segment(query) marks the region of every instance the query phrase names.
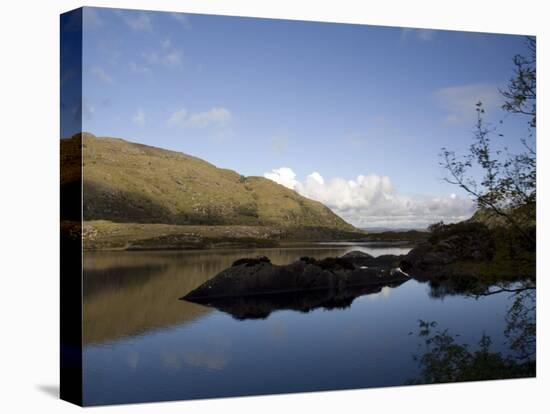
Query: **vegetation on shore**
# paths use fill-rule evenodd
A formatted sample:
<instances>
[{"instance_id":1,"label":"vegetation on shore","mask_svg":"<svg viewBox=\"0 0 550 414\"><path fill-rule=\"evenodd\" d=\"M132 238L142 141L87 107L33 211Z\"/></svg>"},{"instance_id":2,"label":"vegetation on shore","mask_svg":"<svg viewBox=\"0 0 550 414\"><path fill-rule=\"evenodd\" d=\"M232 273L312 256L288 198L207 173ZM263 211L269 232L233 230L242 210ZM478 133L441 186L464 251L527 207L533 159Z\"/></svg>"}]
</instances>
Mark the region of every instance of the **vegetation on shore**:
<instances>
[{"instance_id":1,"label":"vegetation on shore","mask_svg":"<svg viewBox=\"0 0 550 414\"><path fill-rule=\"evenodd\" d=\"M505 289L509 284L521 282L530 287L536 286L536 253L531 244L524 240L511 229L506 227L490 228L483 223L468 221L449 225L439 223L430 227L429 237L426 241L417 245L400 263L403 270L413 272L415 278L429 282L433 296L453 294L486 294L490 287L498 285Z\"/></svg>"},{"instance_id":2,"label":"vegetation on shore","mask_svg":"<svg viewBox=\"0 0 550 414\"><path fill-rule=\"evenodd\" d=\"M283 242L334 240L343 239L350 240L364 237L363 233L332 228L314 227L286 227L239 225L180 225L156 223L117 223L103 220L85 221L83 228L83 235L84 249L89 250L186 250L224 248L273 247Z\"/></svg>"}]
</instances>

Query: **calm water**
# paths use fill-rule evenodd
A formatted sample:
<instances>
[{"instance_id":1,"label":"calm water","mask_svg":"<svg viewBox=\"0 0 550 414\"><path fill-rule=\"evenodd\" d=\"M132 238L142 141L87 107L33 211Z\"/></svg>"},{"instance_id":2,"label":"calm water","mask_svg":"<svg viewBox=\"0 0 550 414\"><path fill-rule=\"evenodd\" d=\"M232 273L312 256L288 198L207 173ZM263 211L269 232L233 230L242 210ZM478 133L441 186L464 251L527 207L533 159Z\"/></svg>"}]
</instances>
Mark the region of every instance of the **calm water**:
<instances>
[{"instance_id":1,"label":"calm water","mask_svg":"<svg viewBox=\"0 0 550 414\"><path fill-rule=\"evenodd\" d=\"M178 299L242 257L266 255L276 264L290 263L302 256L322 257L342 255L351 250L363 250L374 255L407 253L407 247L389 248L341 244L336 246L319 246L275 249L189 252L116 252L86 253L84 283L84 399L86 405L309 391L400 385L419 375L418 363L412 358L422 350L418 333L418 319L437 321L440 326L460 335L460 343L476 344L483 333L492 337L494 350L505 350L503 333L506 311L511 301L507 295L495 295L477 299L461 296L432 297L428 286L411 280L396 288L384 288L381 292L358 297L345 309L328 310L320 308L307 313L285 310L273 312L267 319L238 321L226 313Z\"/></svg>"}]
</instances>

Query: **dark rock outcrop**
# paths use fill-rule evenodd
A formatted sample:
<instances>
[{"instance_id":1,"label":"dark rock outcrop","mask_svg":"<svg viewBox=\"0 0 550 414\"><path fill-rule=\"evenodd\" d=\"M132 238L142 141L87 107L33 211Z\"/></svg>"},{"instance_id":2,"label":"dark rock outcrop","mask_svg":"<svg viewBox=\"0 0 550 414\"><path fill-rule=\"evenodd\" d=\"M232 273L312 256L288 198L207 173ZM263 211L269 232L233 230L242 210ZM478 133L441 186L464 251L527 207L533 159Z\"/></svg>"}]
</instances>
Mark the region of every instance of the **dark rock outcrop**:
<instances>
[{"instance_id":1,"label":"dark rock outcrop","mask_svg":"<svg viewBox=\"0 0 550 414\"><path fill-rule=\"evenodd\" d=\"M379 291L386 286L397 286L412 278L424 282L429 282L431 287L440 291L446 286L448 291L466 291L480 284L480 275L457 272L455 264L462 262L487 263L495 255L495 241L485 226L477 224L442 226L431 233L427 241L418 245L405 255L384 255L376 257L360 251L352 251L341 257L331 257L320 260L306 256L293 263L281 266L272 264L267 257L238 259L234 264L180 299L215 307L231 314L236 318L264 318L276 309L291 309L305 312L318 307L329 308L347 306L358 296Z\"/></svg>"},{"instance_id":2,"label":"dark rock outcrop","mask_svg":"<svg viewBox=\"0 0 550 414\"><path fill-rule=\"evenodd\" d=\"M447 266L458 261L490 261L495 255L495 242L491 234L485 226L474 223L459 223L438 231L434 231L428 241L420 244L401 259L399 264L400 268L407 272L414 272L416 276L425 277L427 273L433 276L448 272Z\"/></svg>"},{"instance_id":3,"label":"dark rock outcrop","mask_svg":"<svg viewBox=\"0 0 550 414\"><path fill-rule=\"evenodd\" d=\"M305 257L293 263L282 266L271 264L268 258L242 259L235 262L233 266L223 271L182 298L189 301L198 302L208 302L215 298L233 298L237 297L317 290L326 290L335 296L347 289L357 287L379 288L402 283L410 278L399 269L393 268L387 264L398 262L400 256L382 257L379 262L373 256L354 252L339 258L328 258L321 260Z\"/></svg>"}]
</instances>

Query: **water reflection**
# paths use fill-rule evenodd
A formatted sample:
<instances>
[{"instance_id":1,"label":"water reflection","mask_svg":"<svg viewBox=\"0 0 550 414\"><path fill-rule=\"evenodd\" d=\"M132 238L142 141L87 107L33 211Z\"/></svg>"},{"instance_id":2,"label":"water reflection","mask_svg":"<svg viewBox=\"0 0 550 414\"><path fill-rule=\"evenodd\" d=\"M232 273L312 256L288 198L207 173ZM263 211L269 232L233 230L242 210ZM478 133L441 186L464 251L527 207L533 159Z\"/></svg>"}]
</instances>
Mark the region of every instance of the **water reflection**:
<instances>
[{"instance_id":1,"label":"water reflection","mask_svg":"<svg viewBox=\"0 0 550 414\"><path fill-rule=\"evenodd\" d=\"M291 310L306 313L319 308L326 310L343 309L350 307L353 301L360 296L380 294L386 287L385 293L390 291L386 288L396 287L405 282L401 282L379 286L372 286L352 287L342 290L323 289L267 294L263 294L235 297L220 297L207 299L202 304L227 313L237 320L256 319L265 319L270 316L272 312L283 310Z\"/></svg>"},{"instance_id":2,"label":"water reflection","mask_svg":"<svg viewBox=\"0 0 550 414\"><path fill-rule=\"evenodd\" d=\"M361 250L374 255L391 254L405 254L410 248L399 246L371 247L367 243L363 244L336 246L306 246L268 249L225 250L180 252L86 252L84 256L84 344L101 344L129 336L140 335L149 331L195 321L211 312L211 308L178 299L226 268L239 258L266 255L276 264L285 264L293 262L303 256L308 256L320 259L327 257L342 255L352 250Z\"/></svg>"},{"instance_id":3,"label":"water reflection","mask_svg":"<svg viewBox=\"0 0 550 414\"><path fill-rule=\"evenodd\" d=\"M471 343L461 343L458 336L447 328L441 329L436 321L419 320L419 331L418 335L424 342L423 353L414 356L414 360L418 361L420 370L419 376L406 382L413 384L429 384L447 382L473 381L536 377L536 289L530 284L520 283L513 286L490 291L484 296L499 295L512 293L511 300L506 315L506 325L504 332L506 347L505 351L494 350L492 337L483 332L477 344L473 348Z\"/></svg>"},{"instance_id":4,"label":"water reflection","mask_svg":"<svg viewBox=\"0 0 550 414\"><path fill-rule=\"evenodd\" d=\"M87 405L316 391L401 385L411 378L422 378L422 367L411 356L418 352L418 320L437 320L439 326L460 335L460 342L475 347L482 335L492 338L491 353L499 353L506 358L513 343L521 350L529 343L515 339L529 338L522 329L505 335L507 326L524 328L522 308L511 315L507 312L513 302L507 295L498 294L481 297L450 295L435 300L430 294L430 285L411 280L397 287L386 287L378 292L354 292L338 301L326 301L324 296L286 298L280 303L246 303L244 307L212 308L178 300L180 296L192 290L241 257L267 255L277 264L289 263L302 256L323 257L343 255L357 246L314 247L238 251L178 252L133 252L87 253L85 257L84 335L85 341L83 360L84 401ZM376 250L368 246L358 246L372 254L403 253L407 251Z\"/></svg>"}]
</instances>

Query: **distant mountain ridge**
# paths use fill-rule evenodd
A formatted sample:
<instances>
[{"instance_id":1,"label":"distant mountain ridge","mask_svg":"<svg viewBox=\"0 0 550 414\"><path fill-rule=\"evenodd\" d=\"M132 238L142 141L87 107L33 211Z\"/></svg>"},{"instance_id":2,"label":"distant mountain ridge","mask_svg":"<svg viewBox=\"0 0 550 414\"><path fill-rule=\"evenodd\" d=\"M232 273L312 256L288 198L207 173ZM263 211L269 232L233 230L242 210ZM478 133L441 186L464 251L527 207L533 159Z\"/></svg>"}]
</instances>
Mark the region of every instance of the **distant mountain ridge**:
<instances>
[{"instance_id":1,"label":"distant mountain ridge","mask_svg":"<svg viewBox=\"0 0 550 414\"><path fill-rule=\"evenodd\" d=\"M116 138L100 138L88 133L82 133L83 192L83 215L85 221L104 220L121 223L157 223L181 225L224 225L273 226L289 228L315 227L354 232L358 230L335 214L320 202L308 199L285 187L263 177L245 177L232 170L219 168L201 159L182 153L130 142ZM62 141L62 147L73 148L80 135Z\"/></svg>"}]
</instances>

